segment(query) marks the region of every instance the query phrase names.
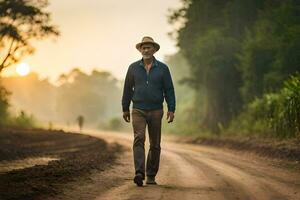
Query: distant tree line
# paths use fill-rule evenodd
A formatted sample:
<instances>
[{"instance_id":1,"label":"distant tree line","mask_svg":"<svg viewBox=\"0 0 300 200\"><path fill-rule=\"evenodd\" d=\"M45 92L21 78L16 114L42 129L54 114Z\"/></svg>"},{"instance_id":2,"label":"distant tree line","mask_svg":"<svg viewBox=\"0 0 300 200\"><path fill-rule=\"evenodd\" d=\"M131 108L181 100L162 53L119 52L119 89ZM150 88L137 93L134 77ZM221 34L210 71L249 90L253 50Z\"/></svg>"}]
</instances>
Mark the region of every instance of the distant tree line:
<instances>
[{"instance_id":1,"label":"distant tree line","mask_svg":"<svg viewBox=\"0 0 300 200\"><path fill-rule=\"evenodd\" d=\"M299 0L217 0L183 0L183 7L170 11L169 22L178 28L170 35L176 39L181 53L186 59L190 67L190 74L181 81L189 85L195 92L194 108L193 112L197 112L198 126L202 130L207 130L218 134L235 126L231 124L238 124L239 119L248 125L240 128L252 127L254 121L246 120L245 115L249 116L255 112L248 109L258 109L262 106L255 107L252 103L264 104L268 94L273 94L279 96L285 95L284 90L290 90L289 95L294 95L292 106L286 111L285 120L281 123L288 123L282 127L293 126L298 123L298 127L287 133L278 128L279 123L269 122L276 118L280 118L280 116L260 116L267 119L268 123L261 123L259 130L263 132L271 131L282 137L295 137L299 132L300 113L299 106L299 92L300 88L299 81L300 57L300 4ZM276 107L287 107L288 102L282 96L281 100L276 100ZM273 115L279 115L283 112L273 112ZM266 115L273 111L265 111Z\"/></svg>"},{"instance_id":2,"label":"distant tree line","mask_svg":"<svg viewBox=\"0 0 300 200\"><path fill-rule=\"evenodd\" d=\"M52 84L47 80L40 80L37 74L32 73L25 77L10 77L2 78L2 84L12 93L9 101L14 111L18 111L23 110L34 115L37 120L46 124L51 122L51 124L70 125L76 124L76 120L81 114L84 118L86 126L100 127L103 128L103 126L110 122L109 120L119 115L120 111L120 93L119 81L108 72L94 70L90 75L82 72L77 67L69 72L61 75L59 78L56 86ZM4 102L8 107L8 99Z\"/></svg>"},{"instance_id":3,"label":"distant tree line","mask_svg":"<svg viewBox=\"0 0 300 200\"><path fill-rule=\"evenodd\" d=\"M75 68L68 73L60 76L59 81L61 85L56 90L56 108L55 106L56 120L67 123L74 121L75 118L80 115L84 116L86 122L90 124L98 124L103 123L109 119L118 116L120 111L120 103L121 93L118 80L108 72L102 72L95 70L90 75L86 74Z\"/></svg>"}]
</instances>

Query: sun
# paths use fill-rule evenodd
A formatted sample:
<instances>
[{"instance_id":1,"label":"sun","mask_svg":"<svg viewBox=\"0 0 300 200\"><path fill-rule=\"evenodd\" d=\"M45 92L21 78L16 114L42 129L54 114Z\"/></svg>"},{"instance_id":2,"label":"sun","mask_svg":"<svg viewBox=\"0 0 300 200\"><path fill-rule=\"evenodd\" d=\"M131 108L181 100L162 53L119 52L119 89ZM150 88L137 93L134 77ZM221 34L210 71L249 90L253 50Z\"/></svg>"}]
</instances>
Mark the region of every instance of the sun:
<instances>
[{"instance_id":1,"label":"sun","mask_svg":"<svg viewBox=\"0 0 300 200\"><path fill-rule=\"evenodd\" d=\"M20 63L22 64L17 65L16 70L17 74L21 76L25 76L29 74L30 72L30 67L29 65L25 63Z\"/></svg>"}]
</instances>

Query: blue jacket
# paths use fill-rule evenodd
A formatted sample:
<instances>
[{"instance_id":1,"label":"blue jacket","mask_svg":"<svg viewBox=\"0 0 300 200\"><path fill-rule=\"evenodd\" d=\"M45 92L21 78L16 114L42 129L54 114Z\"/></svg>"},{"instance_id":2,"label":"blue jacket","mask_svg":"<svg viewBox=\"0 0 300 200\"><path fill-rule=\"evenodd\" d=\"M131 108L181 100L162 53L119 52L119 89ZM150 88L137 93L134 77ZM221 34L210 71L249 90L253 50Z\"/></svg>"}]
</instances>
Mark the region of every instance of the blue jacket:
<instances>
[{"instance_id":1,"label":"blue jacket","mask_svg":"<svg viewBox=\"0 0 300 200\"><path fill-rule=\"evenodd\" d=\"M148 74L145 68L142 60L132 63L129 67L126 76L124 86L122 101L123 112L128 111L131 101L133 101L133 108L145 110L154 110L163 108L163 102L165 98L168 107L168 111L175 112L175 97L174 88L171 76L169 69L167 65L159 61L154 58L153 63Z\"/></svg>"}]
</instances>

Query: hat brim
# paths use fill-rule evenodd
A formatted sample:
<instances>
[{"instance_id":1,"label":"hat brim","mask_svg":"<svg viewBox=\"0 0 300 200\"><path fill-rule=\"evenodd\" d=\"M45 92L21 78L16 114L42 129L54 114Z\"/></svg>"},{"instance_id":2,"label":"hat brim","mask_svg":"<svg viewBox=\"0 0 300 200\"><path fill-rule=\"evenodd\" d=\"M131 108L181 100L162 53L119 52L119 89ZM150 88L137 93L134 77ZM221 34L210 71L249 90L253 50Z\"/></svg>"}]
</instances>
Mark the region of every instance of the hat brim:
<instances>
[{"instance_id":1,"label":"hat brim","mask_svg":"<svg viewBox=\"0 0 300 200\"><path fill-rule=\"evenodd\" d=\"M144 44L153 44L156 51L158 51L160 49L160 45L158 43L152 42L141 42L137 44L136 45L136 49L139 50L140 50L140 47Z\"/></svg>"}]
</instances>

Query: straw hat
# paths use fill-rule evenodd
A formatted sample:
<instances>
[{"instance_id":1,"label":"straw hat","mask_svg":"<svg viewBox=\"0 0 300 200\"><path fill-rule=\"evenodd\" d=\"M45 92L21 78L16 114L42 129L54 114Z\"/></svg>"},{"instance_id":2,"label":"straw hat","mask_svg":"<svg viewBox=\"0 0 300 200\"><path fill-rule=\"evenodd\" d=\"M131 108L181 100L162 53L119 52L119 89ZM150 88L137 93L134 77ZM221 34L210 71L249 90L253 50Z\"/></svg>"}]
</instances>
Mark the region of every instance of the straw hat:
<instances>
[{"instance_id":1,"label":"straw hat","mask_svg":"<svg viewBox=\"0 0 300 200\"><path fill-rule=\"evenodd\" d=\"M154 45L154 47L156 50L157 52L160 48L160 45L158 43L154 42L153 38L148 36L144 36L146 37L143 37L141 42L137 44L136 43L136 47L139 51L141 46L142 45L146 43L150 43Z\"/></svg>"}]
</instances>

